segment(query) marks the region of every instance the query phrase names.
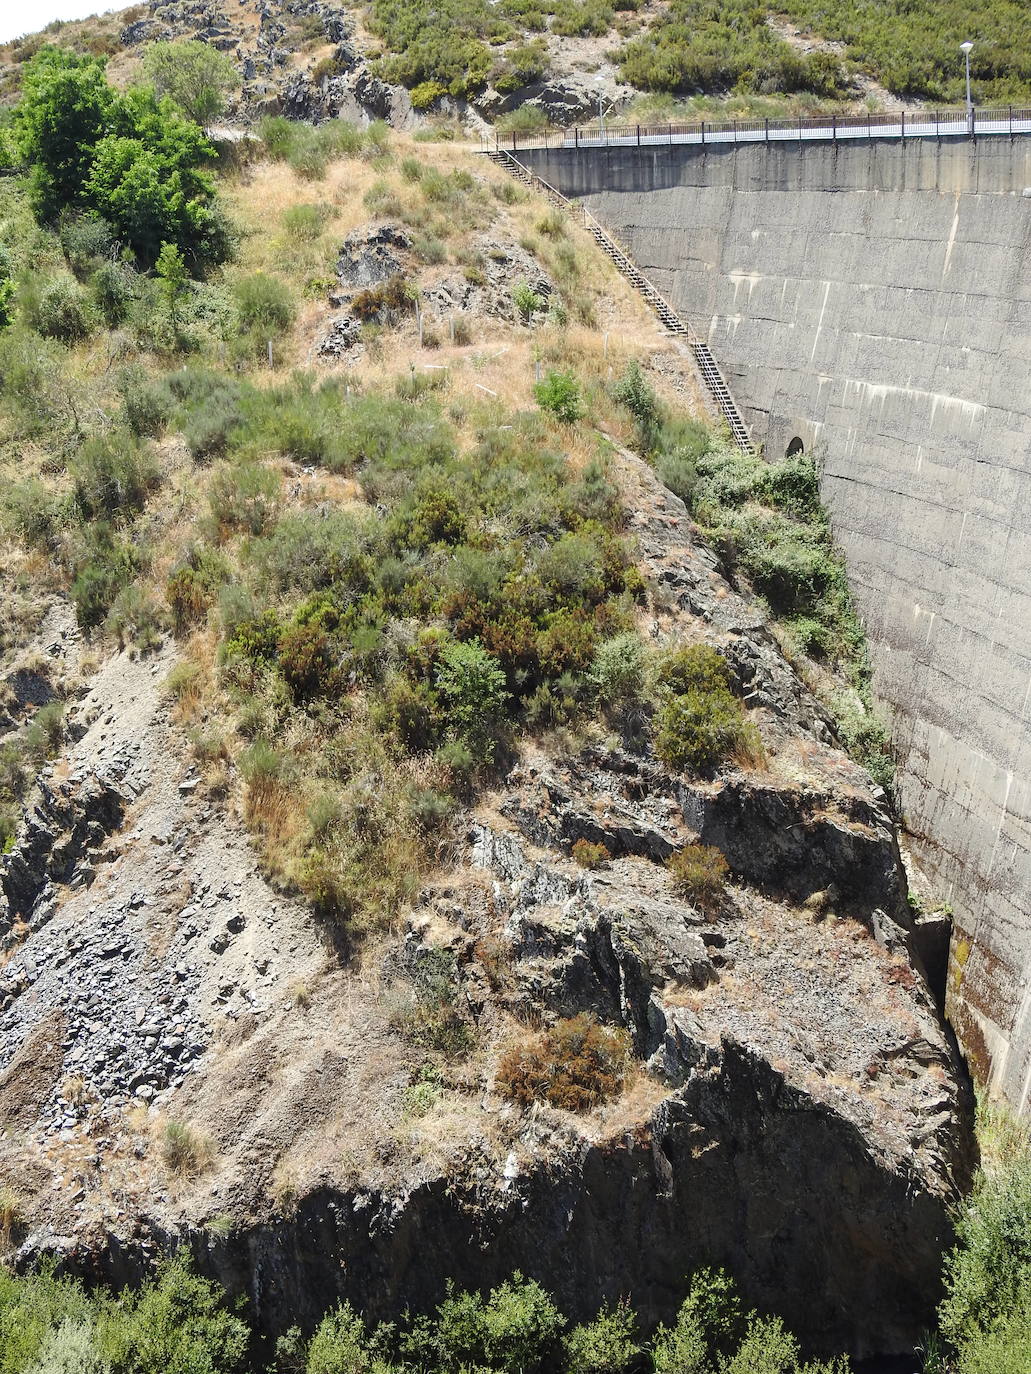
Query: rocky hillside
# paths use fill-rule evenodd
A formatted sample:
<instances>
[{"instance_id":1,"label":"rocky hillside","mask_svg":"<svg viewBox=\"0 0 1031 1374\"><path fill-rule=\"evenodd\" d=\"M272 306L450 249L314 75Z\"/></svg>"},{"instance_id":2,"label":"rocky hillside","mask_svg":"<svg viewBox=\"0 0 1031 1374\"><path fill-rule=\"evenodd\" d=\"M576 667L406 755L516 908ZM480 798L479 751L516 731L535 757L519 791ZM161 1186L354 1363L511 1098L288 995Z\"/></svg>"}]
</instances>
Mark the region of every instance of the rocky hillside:
<instances>
[{"instance_id":1,"label":"rocky hillside","mask_svg":"<svg viewBox=\"0 0 1031 1374\"><path fill-rule=\"evenodd\" d=\"M335 122L320 134L276 118L218 173L228 258L194 270L95 216L41 216L38 179L7 182L0 371L4 562L0 1041L0 1167L11 1256L22 1267L53 1253L74 1273L132 1281L173 1245L248 1299L263 1331L313 1325L339 1296L384 1319L522 1269L576 1317L628 1295L646 1328L674 1313L697 1265L726 1264L752 1304L781 1313L812 1348L863 1354L911 1349L935 1304L951 1204L968 1182L973 1156L966 1082L928 986L886 792L844 752L839 697L863 717L862 644L808 462L744 465L703 419L688 364L585 233L464 146Z\"/></svg>"}]
</instances>

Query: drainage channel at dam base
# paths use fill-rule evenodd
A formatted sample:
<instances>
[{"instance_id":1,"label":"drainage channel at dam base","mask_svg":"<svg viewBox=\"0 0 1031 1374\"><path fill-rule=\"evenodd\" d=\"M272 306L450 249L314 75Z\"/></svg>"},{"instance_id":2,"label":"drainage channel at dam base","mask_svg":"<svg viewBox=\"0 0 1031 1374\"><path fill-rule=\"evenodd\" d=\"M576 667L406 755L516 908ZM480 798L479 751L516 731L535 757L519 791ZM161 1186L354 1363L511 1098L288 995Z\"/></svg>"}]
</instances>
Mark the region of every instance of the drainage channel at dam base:
<instances>
[{"instance_id":1,"label":"drainage channel at dam base","mask_svg":"<svg viewBox=\"0 0 1031 1374\"><path fill-rule=\"evenodd\" d=\"M716 412L726 423L736 446L746 453L756 453L756 448L730 390L708 345L674 309L615 239L585 207L570 200L519 161L510 150L499 148L485 150L487 157L524 184L541 194L551 203L586 229L624 277L636 290L669 333L685 341L693 358L700 378Z\"/></svg>"}]
</instances>

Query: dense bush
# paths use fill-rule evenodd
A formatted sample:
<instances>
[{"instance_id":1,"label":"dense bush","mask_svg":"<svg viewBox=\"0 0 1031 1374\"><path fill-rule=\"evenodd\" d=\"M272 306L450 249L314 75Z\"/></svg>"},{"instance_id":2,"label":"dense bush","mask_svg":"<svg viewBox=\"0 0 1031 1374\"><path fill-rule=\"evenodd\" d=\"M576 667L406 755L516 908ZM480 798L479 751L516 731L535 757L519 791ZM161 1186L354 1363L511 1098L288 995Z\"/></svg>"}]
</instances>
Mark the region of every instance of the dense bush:
<instances>
[{"instance_id":1,"label":"dense bush","mask_svg":"<svg viewBox=\"0 0 1031 1374\"><path fill-rule=\"evenodd\" d=\"M143 57L143 73L159 96L167 95L187 118L203 126L215 119L223 111L225 94L240 83L236 64L226 55L208 43L195 40L172 41L147 44Z\"/></svg>"},{"instance_id":2,"label":"dense bush","mask_svg":"<svg viewBox=\"0 0 1031 1374\"><path fill-rule=\"evenodd\" d=\"M802 53L775 34L766 21L766 10L745 0L727 0L716 9L706 0L674 0L657 24L628 43L621 54L621 77L643 90L691 93L746 90L758 93L807 91L827 98L844 94L846 78L839 60L827 52Z\"/></svg>"},{"instance_id":3,"label":"dense bush","mask_svg":"<svg viewBox=\"0 0 1031 1374\"><path fill-rule=\"evenodd\" d=\"M489 43L511 36L515 31L503 15L484 0L447 0L433 4L428 0L373 0L370 12L370 28L385 41L391 54L380 65L385 78L415 88L430 82L458 98L473 96L485 86L494 60Z\"/></svg>"},{"instance_id":4,"label":"dense bush","mask_svg":"<svg viewBox=\"0 0 1031 1374\"><path fill-rule=\"evenodd\" d=\"M761 757L762 747L755 727L747 721L742 705L732 692L729 668L724 658L710 646L698 644L668 654L659 662L657 680L662 697L656 719L655 751L672 770L709 773L728 758L736 758L742 763L755 762Z\"/></svg>"},{"instance_id":5,"label":"dense bush","mask_svg":"<svg viewBox=\"0 0 1031 1374\"><path fill-rule=\"evenodd\" d=\"M627 1075L629 1063L629 1041L623 1029L603 1026L585 1012L573 1018L559 1021L540 1035L507 1051L499 1063L496 1078L497 1090L521 1106L530 1106L540 1101L575 1112L588 1111L621 1091Z\"/></svg>"},{"instance_id":6,"label":"dense bush","mask_svg":"<svg viewBox=\"0 0 1031 1374\"><path fill-rule=\"evenodd\" d=\"M69 344L90 336L99 322L88 292L70 275L58 275L26 296L26 319L42 335Z\"/></svg>"},{"instance_id":7,"label":"dense bush","mask_svg":"<svg viewBox=\"0 0 1031 1374\"><path fill-rule=\"evenodd\" d=\"M979 1119L984 1161L971 1193L961 1206L957 1224L958 1244L945 1261L946 1295L939 1311L940 1329L948 1347L955 1353L957 1374L1023 1374L1031 1344L1031 1141L1025 1125L1011 1121L1002 1109L981 1105Z\"/></svg>"},{"instance_id":8,"label":"dense bush","mask_svg":"<svg viewBox=\"0 0 1031 1374\"><path fill-rule=\"evenodd\" d=\"M564 424L572 424L586 413L579 384L573 374L551 371L543 379L534 385L534 395L539 406Z\"/></svg>"},{"instance_id":9,"label":"dense bush","mask_svg":"<svg viewBox=\"0 0 1031 1374\"><path fill-rule=\"evenodd\" d=\"M28 63L22 74L22 98L16 112L16 131L21 153L30 167L33 201L40 218L49 219L68 209L97 215L148 264L155 261L164 240L177 245L195 265L224 259L229 249L225 229L213 207L214 185L204 168L214 154L197 125L184 118L169 100L135 87L120 93L106 82L103 60L44 45Z\"/></svg>"},{"instance_id":10,"label":"dense bush","mask_svg":"<svg viewBox=\"0 0 1031 1374\"><path fill-rule=\"evenodd\" d=\"M90 439L83 445L72 465L75 501L84 520L124 518L141 509L150 493L159 485L160 472L154 459L132 435L115 431L109 435Z\"/></svg>"},{"instance_id":11,"label":"dense bush","mask_svg":"<svg viewBox=\"0 0 1031 1374\"><path fill-rule=\"evenodd\" d=\"M835 547L827 515L820 501L818 471L809 457L801 455L774 464L736 450L726 443L717 443L697 459L697 479L690 496L692 512L720 549L730 576L740 572L767 598L772 612L783 621L787 646L822 659L845 674L859 698L859 710L841 694L825 695L825 705L837 719L841 741L889 792L893 770L887 736L873 709L864 635L852 602L842 556Z\"/></svg>"},{"instance_id":12,"label":"dense bush","mask_svg":"<svg viewBox=\"0 0 1031 1374\"><path fill-rule=\"evenodd\" d=\"M241 335L247 340L250 353L263 351L268 342L278 340L291 326L295 317L295 306L290 290L283 281L263 273L256 273L239 279L233 284L233 294Z\"/></svg>"}]
</instances>

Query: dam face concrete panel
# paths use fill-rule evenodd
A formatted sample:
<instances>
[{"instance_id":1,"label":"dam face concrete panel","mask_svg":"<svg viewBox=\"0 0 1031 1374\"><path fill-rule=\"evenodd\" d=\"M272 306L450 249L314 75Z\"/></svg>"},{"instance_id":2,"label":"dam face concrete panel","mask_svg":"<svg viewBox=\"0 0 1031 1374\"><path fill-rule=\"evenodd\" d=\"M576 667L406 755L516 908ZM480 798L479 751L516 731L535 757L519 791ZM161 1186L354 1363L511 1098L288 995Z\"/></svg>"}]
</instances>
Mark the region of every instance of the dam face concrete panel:
<instances>
[{"instance_id":1,"label":"dam face concrete panel","mask_svg":"<svg viewBox=\"0 0 1031 1374\"><path fill-rule=\"evenodd\" d=\"M778 457L795 435L822 460L823 488L871 642L876 691L892 709L902 811L918 858L956 918L948 1007L975 1069L1018 1108L1031 1109L1031 519L1031 197L1031 138L966 139L544 150L518 155L566 195L581 200L624 244L656 285L708 341L753 432Z\"/></svg>"}]
</instances>

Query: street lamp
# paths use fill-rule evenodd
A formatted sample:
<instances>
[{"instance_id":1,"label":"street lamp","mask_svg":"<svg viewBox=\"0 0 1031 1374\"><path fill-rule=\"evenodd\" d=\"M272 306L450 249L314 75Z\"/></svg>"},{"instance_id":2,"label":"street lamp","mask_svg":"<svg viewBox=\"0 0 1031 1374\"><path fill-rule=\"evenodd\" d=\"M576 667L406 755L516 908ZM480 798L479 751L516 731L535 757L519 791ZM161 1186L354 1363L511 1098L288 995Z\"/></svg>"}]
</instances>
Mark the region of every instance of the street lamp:
<instances>
[{"instance_id":1,"label":"street lamp","mask_svg":"<svg viewBox=\"0 0 1031 1374\"><path fill-rule=\"evenodd\" d=\"M964 53L965 61L966 95L966 102L968 133L973 137L974 129L974 109L971 96L970 67L970 55L973 45L969 40L960 45L960 50Z\"/></svg>"}]
</instances>

